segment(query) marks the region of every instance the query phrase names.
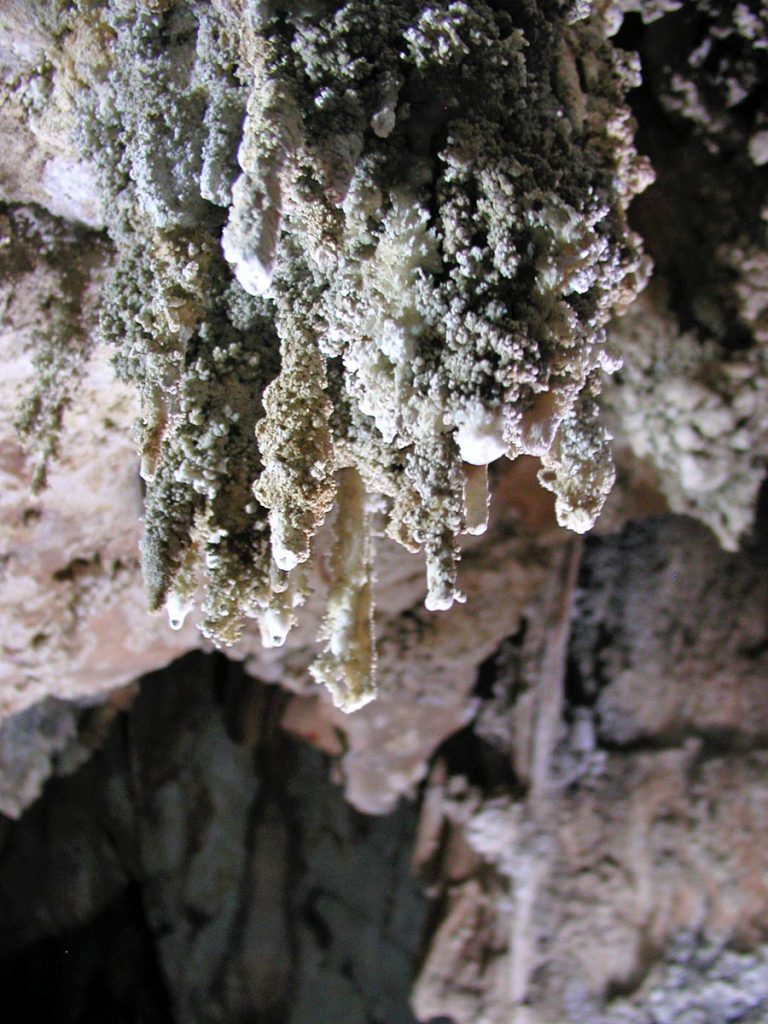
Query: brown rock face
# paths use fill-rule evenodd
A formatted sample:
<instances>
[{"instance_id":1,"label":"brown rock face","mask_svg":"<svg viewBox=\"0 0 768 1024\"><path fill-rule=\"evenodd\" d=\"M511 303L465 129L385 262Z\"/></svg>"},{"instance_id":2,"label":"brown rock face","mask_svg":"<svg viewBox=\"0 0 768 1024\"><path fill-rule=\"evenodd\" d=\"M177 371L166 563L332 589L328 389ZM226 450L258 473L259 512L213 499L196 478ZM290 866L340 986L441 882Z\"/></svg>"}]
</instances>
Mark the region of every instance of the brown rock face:
<instances>
[{"instance_id":1,"label":"brown rock face","mask_svg":"<svg viewBox=\"0 0 768 1024\"><path fill-rule=\"evenodd\" d=\"M490 467L492 503L487 533L465 538L457 584L468 600L438 614L424 609L423 559L377 536L377 700L346 717L311 679L317 631L332 586L332 521L318 529L302 620L282 647L265 649L253 624L224 659L189 619L175 632L164 615L149 616L138 556L146 496L131 425L142 410L95 340L99 305L117 253L104 231L96 171L76 146L73 92L81 59L115 43L98 18L57 36L73 5L36 0L0 4L0 659L0 1006L27 1005L35 1020L196 1024L766 1024L768 1009L768 543L765 490L768 449L768 114L768 26L763 3L665 0L563 4L575 18L591 13L616 31L615 45L640 54L643 83L631 94L639 148L653 163L657 180L629 210L656 267L649 288L609 330L610 347L625 361L599 396L617 456L617 483L595 530L581 541L557 527L554 497L537 482L542 463L531 455ZM188 53L188 11L302 22L302 42L325 60L311 20L341 9L337 29L363 7L356 3L104 2L81 9L119 9L123 27L137 16L174 26L174 45ZM415 111L409 174L430 174L424 152L441 140L446 113L416 78L401 85ZM596 73L590 54L562 46L553 76L579 121L581 85ZM220 101L222 153L240 130L240 82L231 74ZM340 210L355 146L333 129L339 166L327 167L329 193ZM177 334L198 314L196 288L178 280L166 294ZM221 201L238 169L234 152L208 156L206 188ZM129 144L136 179L156 136L138 120ZM525 420L528 434L553 431L553 405L543 399ZM451 4L456 19L507 10L504 0ZM364 137L385 141L398 119L385 105ZM156 190L173 214L177 169L164 165ZM172 261L178 239L163 236L154 256ZM62 37L68 41L54 72L46 61ZM633 132L626 119L612 128L626 145ZM34 495L30 485L47 467L47 487ZM170 71L175 103L191 115ZM223 39L221 62L236 44Z\"/></svg>"},{"instance_id":2,"label":"brown rock face","mask_svg":"<svg viewBox=\"0 0 768 1024\"><path fill-rule=\"evenodd\" d=\"M384 818L354 813L327 779L331 771L356 796L375 793L373 767L378 766L382 807L396 787L415 780L397 767L416 755L386 742L365 766L359 734L349 727L348 738L311 701L257 682L220 656L192 656L144 682L131 710L95 708L63 729L51 711L28 729L51 737L44 755L70 774L91 744L103 748L69 777L52 781L41 800L0 834L0 990L9 1002L28 971L42 971L35 1004L44 1016L60 957L75 957L68 998L110 1013L140 996L123 994L120 969L102 954L104 928L125 938L124 960L147 979L141 995L147 1020L216 1021L240 1012L304 1024L325 1021L330 1007L352 1020L636 1024L685 1020L759 1022L768 1008L768 866L762 837L768 824L764 706L759 700L768 636L765 545L742 555L723 554L709 532L689 520L669 516L629 526L620 534L555 548L543 586L471 682L465 726L440 745L419 795ZM654 691L653 712L624 696L619 665L640 693L662 674L669 684ZM287 736L284 727L328 749L331 763ZM736 621L749 639L737 658L731 645ZM358 726L369 737L386 722L387 703L378 721ZM438 745L448 719L436 717L431 741ZM426 726L414 717L413 728L426 743Z\"/></svg>"},{"instance_id":3,"label":"brown rock face","mask_svg":"<svg viewBox=\"0 0 768 1024\"><path fill-rule=\"evenodd\" d=\"M496 657L495 682L474 727L501 753L524 721L533 741L525 755L515 742L515 778L507 794L438 773L431 780L422 810L423 826L436 838L416 849L431 875L439 878L448 914L437 928L415 992L415 1007L425 1019L440 1010L456 1021L511 1019L538 1021L634 1021L678 1019L649 1015L667 1000L676 1013L693 1012L703 998L705 1020L724 1020L733 992L700 994L716 981L722 949L755 950L765 941L768 888L761 832L766 825L765 746L766 553L763 547L746 556L723 555L708 533L689 521L671 518L628 527L620 536L589 542L583 558L551 751L543 784L536 779L537 741L546 736L550 682L539 640L528 633ZM732 969L762 972L761 953ZM765 989L750 1006L764 1007ZM713 970L709 982L698 973Z\"/></svg>"}]
</instances>

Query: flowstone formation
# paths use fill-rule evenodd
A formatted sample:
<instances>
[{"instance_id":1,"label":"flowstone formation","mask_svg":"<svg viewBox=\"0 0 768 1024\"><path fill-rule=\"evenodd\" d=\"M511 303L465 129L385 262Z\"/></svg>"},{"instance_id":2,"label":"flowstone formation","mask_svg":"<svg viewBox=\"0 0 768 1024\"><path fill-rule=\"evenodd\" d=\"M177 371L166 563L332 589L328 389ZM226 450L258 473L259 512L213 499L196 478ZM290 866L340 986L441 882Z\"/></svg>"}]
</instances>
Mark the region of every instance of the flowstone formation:
<instances>
[{"instance_id":1,"label":"flowstone formation","mask_svg":"<svg viewBox=\"0 0 768 1024\"><path fill-rule=\"evenodd\" d=\"M487 464L502 456L538 455L542 483L556 493L559 522L581 533L592 525L614 481L608 434L599 419L600 373L618 368L605 336L605 324L634 299L648 271L625 215L629 202L651 180L648 165L635 153L624 93L639 80L636 61L606 39L612 19L583 3L502 0L245 2L40 1L25 13L56 41L17 88L32 108L66 111L81 153L97 170L116 262L102 302L101 337L112 345L118 374L138 388L142 411L137 427L146 492L142 563L151 609L166 608L177 625L200 598L203 632L217 643L234 643L246 618L258 618L265 644L282 644L310 587L306 568L314 555L328 578L329 593L315 674L348 711L373 696L373 540L384 533L426 557L429 609L445 609L464 598L456 582L459 534L483 532L487 519ZM333 510L336 539L325 560L316 532Z\"/></svg>"}]
</instances>

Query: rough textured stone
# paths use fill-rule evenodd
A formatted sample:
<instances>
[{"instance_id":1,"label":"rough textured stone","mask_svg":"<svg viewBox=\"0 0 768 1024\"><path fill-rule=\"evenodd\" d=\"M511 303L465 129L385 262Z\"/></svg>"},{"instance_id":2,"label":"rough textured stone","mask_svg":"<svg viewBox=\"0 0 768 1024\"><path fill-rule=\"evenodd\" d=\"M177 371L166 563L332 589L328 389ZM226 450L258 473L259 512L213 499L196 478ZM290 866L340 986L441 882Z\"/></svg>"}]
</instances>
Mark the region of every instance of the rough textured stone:
<instances>
[{"instance_id":1,"label":"rough textured stone","mask_svg":"<svg viewBox=\"0 0 768 1024\"><path fill-rule=\"evenodd\" d=\"M545 581L496 650L472 676L474 694L464 698L467 724L441 744L417 796L386 817L365 817L344 804L338 781L355 791L355 771L384 811L405 784L385 743L370 750L381 784L351 760L344 735L309 699L258 682L219 655L193 655L145 682L130 711L93 725L112 729L101 751L73 776L51 780L44 796L16 823L0 827L0 940L7 990L47 950L48 963L73 943L76 979L104 969L103 1014L113 1005L121 974L92 948L108 919L136 937L127 961L147 973L156 961L173 1020L214 1021L250 1014L304 1024L336 1016L350 1020L508 1024L669 1024L675 1021L756 1024L764 1013L768 859L762 838L768 825L768 764L763 687L768 602L764 544L743 555L724 554L706 528L670 515L630 526L620 534L554 548L544 566ZM285 727L329 749L330 761L285 736ZM622 688L622 672L633 673L634 688ZM438 743L446 724L438 718L432 740ZM637 694L651 692L650 714Z\"/></svg>"},{"instance_id":2,"label":"rough textured stone","mask_svg":"<svg viewBox=\"0 0 768 1024\"><path fill-rule=\"evenodd\" d=\"M600 42L569 26L554 77L525 51L544 103L565 96L570 131L579 130L582 85L609 54L604 32L641 57L643 82L629 97L657 179L629 212L656 264L651 288L611 329L602 364L615 373L600 399L616 438L617 482L598 529L581 548L555 526L555 502L537 483L538 472L569 503L572 465L600 501L609 482L604 436L589 403L578 411L583 434L563 433L545 467L532 455L489 473L495 502L486 534L483 471L444 472L451 453L431 448L400 468L439 501L427 511L470 527L457 582L469 601L440 614L425 611L422 559L377 536L378 701L344 717L309 675L326 602L360 617L369 606L338 578L341 565L366 587L377 508L347 500L366 543L333 542L328 456L327 394L341 395L338 360L346 358L355 401L365 410L367 384L402 386L380 318L411 316L394 301L437 256L429 215L412 202L388 206L381 250L366 276L322 247L355 198L356 139L383 153L400 139L412 190L445 124L420 81L381 81L355 62L329 71L335 47L374 6L347 4L328 51L312 27L335 3L251 3L254 24L303 25L292 54L310 76L349 75L363 107L305 109L311 90L296 100L321 140L294 137L290 102L232 74L235 50L259 69L252 27L239 40L200 38L201 61L188 15L230 18L242 5L145 2L140 32L129 0L68 5L39 0L2 4L0 146L0 483L0 1003L33 1000L37 1019L55 1019L50 1003L74 1020L220 1021L381 1024L758 1024L766 1018L768 763L766 512L768 284L764 4L713 0L451 3L456 24L425 16L407 38L413 60L458 59L466 17L510 8L533 25L599 14ZM279 561L288 564L316 530L303 617L284 646L265 649L248 624L228 666L219 656L196 657L146 682L131 714L118 714L133 692L113 688L202 644L191 614L178 632L147 614L137 551L145 499L131 432L135 400L93 346L92 321L118 246L123 256L105 321L126 365L159 323L179 340L210 316L204 276L230 256L247 285L287 279L303 260L320 260L324 288L307 279L279 296L286 373L267 387L269 430L250 406L235 459L248 493L258 448L272 467L256 493L276 512ZM230 349L212 370L198 341L178 363L185 414L202 421L214 460L195 448L196 431L176 430L165 512L180 502L173 537L187 537L189 491L221 484L216 437L229 412L209 399L231 372ZM120 74L84 94L111 100L89 114L124 161L111 216L141 209L140 228L103 234L92 167L73 148L75 66L94 72L107 10ZM496 452L499 422L469 404L451 415L464 456ZM338 337L367 310L356 342L321 364L305 345L321 302ZM494 235L483 262L458 262L462 287L477 288L511 268L509 238ZM582 286L598 252L587 246L563 260L547 248L531 280L552 270ZM548 454L555 422L545 397L521 423L527 450ZM219 562L212 617L227 621L243 592L228 585L249 561ZM230 292L226 322L250 342L266 306ZM317 474L295 502L301 473L281 475L280 455L302 448L308 430ZM274 180L291 200L281 214L307 246L278 255ZM296 169L305 158L320 184L306 201L324 216L300 222ZM145 475L151 477L166 422L144 410ZM279 588L266 639L282 638L295 597ZM448 603L449 563L432 558L433 605ZM133 60L169 28L152 74L136 76ZM294 154L285 164L258 161L262 131ZM468 170L452 165L463 186L445 185L461 228ZM621 115L608 151L629 157L632 125ZM322 626L327 653L350 626L339 613ZM277 345L268 331L258 342L269 358L256 375L276 371ZM374 409L384 430L399 430L394 399ZM211 234L189 267L188 231ZM309 399L299 418L282 420L298 390ZM383 360L371 377L364 353L379 340ZM48 465L48 489L31 498L28 484ZM169 162L167 123L185 126ZM346 454L370 479L387 470ZM470 321L463 307L450 322L458 337ZM184 617L187 579L170 611ZM220 538L208 519L199 527L214 548ZM166 121L144 118L150 95ZM236 160L247 90L248 131ZM325 758L283 735L287 731L322 749ZM26 457L12 426L26 421ZM215 248L232 204L224 254ZM358 201L355 231L371 228ZM413 109L397 120L400 89ZM404 534L416 525L401 508Z\"/></svg>"},{"instance_id":3,"label":"rough textured stone","mask_svg":"<svg viewBox=\"0 0 768 1024\"><path fill-rule=\"evenodd\" d=\"M9 411L0 441L2 484L0 496L0 538L3 566L0 588L3 657L0 663L0 713L4 718L54 694L63 699L92 699L172 660L198 643L192 629L175 634L163 619L148 616L138 562L139 520L142 504L137 455L129 434L134 406L125 389L116 383L105 358L94 357L79 397L66 412L67 430L46 490L35 498L30 492L32 474L13 430L12 415L19 408L21 393L31 386L30 365L23 352L24 337L18 332L0 332L4 372L0 385L3 407Z\"/></svg>"},{"instance_id":4,"label":"rough textured stone","mask_svg":"<svg viewBox=\"0 0 768 1024\"><path fill-rule=\"evenodd\" d=\"M768 602L763 548L744 556L724 555L707 532L688 521L671 518L628 528L621 537L590 542L583 557L567 652L560 660L560 689L552 720L551 633L543 648L534 624L502 649L489 673L493 684L474 726L500 758L512 745L514 779L484 787L436 769L425 792L418 855L429 878L439 878L442 911L414 994L419 1016L443 1015L458 1022L579 1022L673 1020L672 1007L686 1020L726 1021L722 1007L739 1003L733 986L724 991L698 977L696 966L673 968L677 955L714 963L723 949L758 951L742 965L755 988L734 1020L757 1021L765 994L761 971L768 896L766 858L760 836L767 826L765 656ZM466 767L479 780L477 755ZM623 687L624 672L633 675L633 686Z\"/></svg>"},{"instance_id":5,"label":"rough textured stone","mask_svg":"<svg viewBox=\"0 0 768 1024\"><path fill-rule=\"evenodd\" d=\"M165 1002L173 1020L206 1023L254 1019L324 1024L330 1009L343 1020L416 1024L407 1002L427 906L409 869L415 809L404 805L388 818L365 820L345 803L340 789L329 781L324 759L276 728L285 697L218 658L194 656L146 682L128 718L117 721L102 751L74 776L51 783L52 800L41 801L17 824L0 832L0 998L5 1006L17 1005L28 960L47 941L49 953L26 1004L45 1018L63 996L67 1012L80 1006L107 1019L145 1002L146 1020L157 1021ZM99 971L103 952L115 942L128 959L122 970L141 967L141 944L120 946L131 916L128 896L139 902L138 928L152 937L146 959L159 967L157 1002L134 984L124 991L121 970ZM113 915L113 934L94 950L83 927L95 916ZM58 956L70 955L62 990L54 992Z\"/></svg>"},{"instance_id":6,"label":"rough textured stone","mask_svg":"<svg viewBox=\"0 0 768 1024\"><path fill-rule=\"evenodd\" d=\"M40 795L44 783L52 772L52 767L58 757L77 739L78 708L67 702L47 698L0 724L0 813L14 818Z\"/></svg>"}]
</instances>

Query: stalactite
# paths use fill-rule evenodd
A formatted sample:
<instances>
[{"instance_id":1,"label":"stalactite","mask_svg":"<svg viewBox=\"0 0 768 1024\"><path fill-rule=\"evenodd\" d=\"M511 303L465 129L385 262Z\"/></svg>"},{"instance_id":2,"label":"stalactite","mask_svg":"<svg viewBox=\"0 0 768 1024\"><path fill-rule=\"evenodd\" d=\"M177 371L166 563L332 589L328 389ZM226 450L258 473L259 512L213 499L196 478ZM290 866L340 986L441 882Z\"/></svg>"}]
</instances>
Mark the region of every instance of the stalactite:
<instances>
[{"instance_id":1,"label":"stalactite","mask_svg":"<svg viewBox=\"0 0 768 1024\"><path fill-rule=\"evenodd\" d=\"M52 0L37 16L56 14L57 38L46 74L51 95L66 97L80 151L98 170L116 265L102 304L102 337L113 345L116 368L140 393L143 413L137 428L147 489L143 564L151 609L166 605L174 625L200 600L203 631L219 644L236 641L246 617L259 617L268 643L281 642L303 598L303 587L286 578L312 559L318 530L341 488L334 580L322 637L328 646L317 671L348 707L359 703L370 690L373 666L364 669L362 627L339 627L342 605L354 620L368 622L372 569L344 524L372 500L378 507L377 527L426 557L428 609L445 609L463 597L457 577L460 533L481 531L487 515L482 468L500 456L541 455L562 523L580 532L591 527L613 482L609 446L596 409L601 372L617 368L604 336L607 319L631 301L648 273L625 209L651 175L635 151L624 93L638 80L635 62L608 41L603 13L546 0L515 7L499 0L280 3L95 1L64 7Z\"/></svg>"}]
</instances>

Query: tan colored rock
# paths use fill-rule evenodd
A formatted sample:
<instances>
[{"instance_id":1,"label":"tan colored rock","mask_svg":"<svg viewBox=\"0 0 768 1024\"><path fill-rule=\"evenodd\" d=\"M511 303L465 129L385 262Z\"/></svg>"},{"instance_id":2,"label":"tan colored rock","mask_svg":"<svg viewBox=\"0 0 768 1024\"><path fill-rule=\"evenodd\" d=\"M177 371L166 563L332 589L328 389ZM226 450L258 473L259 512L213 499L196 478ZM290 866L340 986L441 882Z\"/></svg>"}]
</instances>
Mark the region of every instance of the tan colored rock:
<instances>
[{"instance_id":1,"label":"tan colored rock","mask_svg":"<svg viewBox=\"0 0 768 1024\"><path fill-rule=\"evenodd\" d=\"M0 119L0 201L39 204L57 216L98 228L103 226L100 208L100 197L94 168L80 158L73 139L73 123L68 96L56 88L56 77L49 63L54 47L46 31L45 16L36 12L37 4L8 1L0 12Z\"/></svg>"},{"instance_id":2,"label":"tan colored rock","mask_svg":"<svg viewBox=\"0 0 768 1024\"><path fill-rule=\"evenodd\" d=\"M91 361L82 388L66 415L59 460L51 467L48 486L37 498L30 495L31 474L12 423L22 395L31 385L31 366L23 348L40 317L35 295L45 293L44 278L25 277L14 292L14 326L0 333L0 362L7 370L0 384L0 400L7 411L0 437L4 486L0 495L0 531L4 568L0 586L3 656L0 665L0 717L11 716L50 696L87 703L103 699L110 690L156 669L204 643L191 614L180 632L172 631L165 615L149 616L138 561L143 496L131 426L136 410L130 392L114 378L106 352L100 349ZM254 627L230 653L245 660L252 674L310 696L317 725L307 725L307 710L293 713L286 724L327 749L343 734L345 751L340 768L350 801L370 814L389 811L401 795L412 794L424 775L429 757L443 740L468 722L476 707L470 696L480 664L517 625L520 615L546 577L548 556L534 538L557 539L549 498L534 479L510 465L511 485L502 486L488 534L468 541L460 578L469 600L446 613L429 613L423 609L424 587L422 561L386 539L378 541L380 573L375 588L379 617L379 696L374 703L349 717L337 712L309 676L326 583L318 576L306 615L284 648L265 650ZM519 523L530 535L528 540L507 537L511 523ZM330 545L327 529L318 544Z\"/></svg>"},{"instance_id":3,"label":"tan colored rock","mask_svg":"<svg viewBox=\"0 0 768 1024\"><path fill-rule=\"evenodd\" d=\"M418 1015L446 1016L460 1024L636 1024L679 1019L653 1007L711 1014L690 1020L742 1020L725 1014L741 984L763 1002L768 992L762 960L768 914L768 860L761 837L768 824L765 778L768 707L765 695L768 601L763 548L744 555L725 554L705 528L678 517L632 525L619 536L594 541L586 548L559 691L554 671L557 617L547 616L547 590L530 609L521 644L495 659L493 697L486 697L474 729L503 756L511 748L515 782L494 794L435 768L424 796L416 861L448 911L433 933L413 998ZM756 951L728 968L730 989L716 989L723 949ZM478 863L455 855L464 845L473 851Z\"/></svg>"},{"instance_id":4,"label":"tan colored rock","mask_svg":"<svg viewBox=\"0 0 768 1024\"><path fill-rule=\"evenodd\" d=\"M3 624L0 669L0 716L5 717L53 694L63 699L92 701L107 691L171 661L200 642L198 633L191 625L178 634L171 631L165 619L148 616L138 564L141 500L138 462L129 429L135 411L129 392L115 381L105 353L93 359L83 390L68 413L60 460L53 468L48 488L37 498L30 496L30 473L11 421L19 401L17 386L27 386L28 362L18 354L21 340L16 332L0 334L0 357L7 372L2 379L2 406L6 413L0 447L2 462L2 489L0 493L0 542L4 569L0 578L0 618Z\"/></svg>"}]
</instances>

